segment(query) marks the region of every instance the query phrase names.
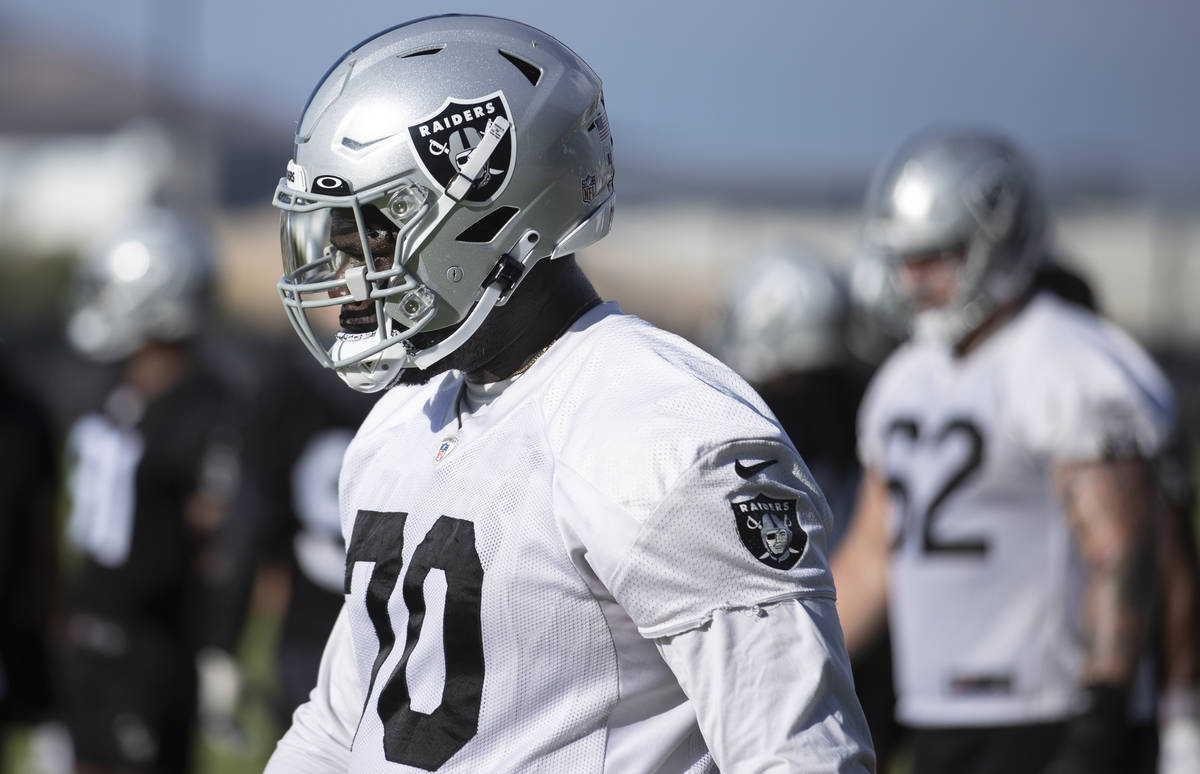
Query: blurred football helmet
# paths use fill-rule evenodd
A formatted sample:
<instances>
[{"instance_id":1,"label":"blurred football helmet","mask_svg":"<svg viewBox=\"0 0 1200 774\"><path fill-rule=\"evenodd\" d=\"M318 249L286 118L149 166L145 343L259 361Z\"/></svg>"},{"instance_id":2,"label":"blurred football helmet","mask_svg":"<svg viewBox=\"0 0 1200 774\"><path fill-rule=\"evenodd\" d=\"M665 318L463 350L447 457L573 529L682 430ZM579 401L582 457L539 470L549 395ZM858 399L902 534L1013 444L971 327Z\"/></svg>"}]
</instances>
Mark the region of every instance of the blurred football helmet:
<instances>
[{"instance_id":1,"label":"blurred football helmet","mask_svg":"<svg viewBox=\"0 0 1200 774\"><path fill-rule=\"evenodd\" d=\"M421 19L386 30L352 48L321 79L302 114L296 135L295 154L275 192L274 205L283 211L281 229L284 275L277 287L290 321L314 357L358 391L373 392L389 387L405 368L429 368L470 338L495 306L503 304L536 261L566 255L605 236L613 215L612 143L599 79L579 57L551 36L526 25L495 17L448 15ZM309 316L314 309L334 305L371 323L347 326L323 339ZM362 259L333 245L333 225L354 216ZM395 246L385 254L372 254L370 234L382 225L394 233Z\"/></svg>"},{"instance_id":2,"label":"blurred football helmet","mask_svg":"<svg viewBox=\"0 0 1200 774\"><path fill-rule=\"evenodd\" d=\"M196 333L209 305L214 276L214 264L210 241L198 224L173 211L153 208L83 257L75 273L70 299L71 312L67 321L67 338L74 348L86 356L105 363L123 359L151 341L179 341Z\"/></svg>"},{"instance_id":3,"label":"blurred football helmet","mask_svg":"<svg viewBox=\"0 0 1200 774\"><path fill-rule=\"evenodd\" d=\"M1030 168L1018 150L1004 139L981 133L940 133L919 134L880 168L867 194L862 250L882 256L889 266L888 279L911 315L914 335L956 345L983 323L997 307L1017 297L1029 286L1036 267L1043 259L1047 216L1043 198ZM956 274L949 302L937 308L918 310L897 280L900 263L922 258L938 251L961 251L965 260Z\"/></svg>"},{"instance_id":4,"label":"blurred football helmet","mask_svg":"<svg viewBox=\"0 0 1200 774\"><path fill-rule=\"evenodd\" d=\"M848 312L848 296L844 281L824 259L802 249L777 248L751 261L741 272L739 281L733 284L724 301L719 328L716 332L715 354L752 384L762 385L784 374L813 370L842 362L846 359L845 328Z\"/></svg>"},{"instance_id":5,"label":"blurred football helmet","mask_svg":"<svg viewBox=\"0 0 1200 774\"><path fill-rule=\"evenodd\" d=\"M861 362L877 365L902 341L909 335L909 318L891 274L892 266L885 256L874 250L860 249L855 255L850 274L849 291L849 315L847 339L848 348Z\"/></svg>"}]
</instances>

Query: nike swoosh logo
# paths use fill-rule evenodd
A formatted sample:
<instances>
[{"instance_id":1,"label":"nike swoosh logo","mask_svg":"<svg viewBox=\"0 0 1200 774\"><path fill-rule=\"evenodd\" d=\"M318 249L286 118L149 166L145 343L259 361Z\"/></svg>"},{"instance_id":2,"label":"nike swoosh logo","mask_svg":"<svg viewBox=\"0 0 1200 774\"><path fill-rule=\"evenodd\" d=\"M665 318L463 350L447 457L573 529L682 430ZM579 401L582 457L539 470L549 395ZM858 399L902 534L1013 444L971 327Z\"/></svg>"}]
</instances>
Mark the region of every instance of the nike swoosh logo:
<instances>
[{"instance_id":1,"label":"nike swoosh logo","mask_svg":"<svg viewBox=\"0 0 1200 774\"><path fill-rule=\"evenodd\" d=\"M739 460L735 460L735 471L738 476L744 479L749 479L766 468L776 463L776 459L772 459L762 462L747 466L742 464Z\"/></svg>"},{"instance_id":2,"label":"nike swoosh logo","mask_svg":"<svg viewBox=\"0 0 1200 774\"><path fill-rule=\"evenodd\" d=\"M390 138L395 135L388 135L386 136L364 142L354 140L344 136L341 143L346 147L352 150L359 151Z\"/></svg>"}]
</instances>

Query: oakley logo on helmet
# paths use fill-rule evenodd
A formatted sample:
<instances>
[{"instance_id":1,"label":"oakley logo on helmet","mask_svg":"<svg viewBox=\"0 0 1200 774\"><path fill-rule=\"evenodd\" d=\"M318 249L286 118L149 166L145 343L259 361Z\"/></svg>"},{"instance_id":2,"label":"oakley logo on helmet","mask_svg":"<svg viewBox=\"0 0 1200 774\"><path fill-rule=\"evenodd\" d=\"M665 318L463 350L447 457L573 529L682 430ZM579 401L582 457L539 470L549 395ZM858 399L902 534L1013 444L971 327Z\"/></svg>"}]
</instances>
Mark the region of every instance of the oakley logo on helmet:
<instances>
[{"instance_id":1,"label":"oakley logo on helmet","mask_svg":"<svg viewBox=\"0 0 1200 774\"><path fill-rule=\"evenodd\" d=\"M339 177L331 175L321 175L314 178L311 192L332 195L348 195L352 193L352 189L346 181Z\"/></svg>"},{"instance_id":2,"label":"oakley logo on helmet","mask_svg":"<svg viewBox=\"0 0 1200 774\"><path fill-rule=\"evenodd\" d=\"M739 535L746 548L762 563L776 569L789 570L799 561L807 544L807 535L799 525L797 517L797 499L780 500L759 493L752 499L731 502Z\"/></svg>"},{"instance_id":3,"label":"oakley logo on helmet","mask_svg":"<svg viewBox=\"0 0 1200 774\"><path fill-rule=\"evenodd\" d=\"M502 92L496 93L476 100L448 99L438 111L409 127L409 134L418 158L426 173L444 189L452 181L483 137L489 122L498 117L511 120L509 108ZM494 199L503 189L509 178L514 156L514 131L511 129L504 134L471 192L465 197L465 201L481 203Z\"/></svg>"}]
</instances>

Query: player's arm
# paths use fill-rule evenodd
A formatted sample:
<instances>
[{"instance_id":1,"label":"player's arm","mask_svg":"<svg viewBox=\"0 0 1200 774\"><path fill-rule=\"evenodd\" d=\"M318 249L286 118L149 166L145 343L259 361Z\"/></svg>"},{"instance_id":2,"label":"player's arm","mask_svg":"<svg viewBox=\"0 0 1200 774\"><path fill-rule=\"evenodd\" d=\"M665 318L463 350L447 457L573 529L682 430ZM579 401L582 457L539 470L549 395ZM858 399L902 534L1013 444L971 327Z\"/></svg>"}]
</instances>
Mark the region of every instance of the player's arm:
<instances>
[{"instance_id":1,"label":"player's arm","mask_svg":"<svg viewBox=\"0 0 1200 774\"><path fill-rule=\"evenodd\" d=\"M1085 463L1062 463L1054 469L1054 483L1059 490L1070 529L1087 570L1084 600L1085 657L1081 675L1084 708L1068 729L1067 742L1053 772L1107 771L1117 759L1127 721L1128 692L1146 636L1154 591L1158 500L1152 466L1144 460L1133 458Z\"/></svg>"},{"instance_id":2,"label":"player's arm","mask_svg":"<svg viewBox=\"0 0 1200 774\"><path fill-rule=\"evenodd\" d=\"M349 619L344 607L335 622L321 660L316 684L307 702L301 705L293 716L292 725L280 740L263 774L345 774L349 766L351 745L363 703L355 665Z\"/></svg>"},{"instance_id":3,"label":"player's arm","mask_svg":"<svg viewBox=\"0 0 1200 774\"><path fill-rule=\"evenodd\" d=\"M1086 650L1082 674L1083 683L1126 687L1132 678L1146 636L1155 578L1155 556L1158 501L1151 465L1140 458L1089 463L1059 464L1053 475L1064 504L1068 523L1088 571L1084 602Z\"/></svg>"},{"instance_id":4,"label":"player's arm","mask_svg":"<svg viewBox=\"0 0 1200 774\"><path fill-rule=\"evenodd\" d=\"M773 440L735 442L709 452L681 476L664 499L642 523L632 546L622 551L614 571L605 570L603 559L593 558L612 593L646 637L653 640L690 700L702 734L718 766L724 771L873 771L874 759L865 719L854 691L835 603L824 543L833 520L810 475L788 444Z\"/></svg>"},{"instance_id":5,"label":"player's arm","mask_svg":"<svg viewBox=\"0 0 1200 774\"><path fill-rule=\"evenodd\" d=\"M886 525L889 493L883 477L877 470L869 468L864 474L849 531L830 562L837 593L837 608L848 653L854 658L866 651L883 630L886 614L889 547Z\"/></svg>"},{"instance_id":6,"label":"player's arm","mask_svg":"<svg viewBox=\"0 0 1200 774\"><path fill-rule=\"evenodd\" d=\"M721 771L808 771L873 772L875 763L868 730L854 691L834 603L821 599L792 599L754 608L716 611L708 625L656 641L658 648L695 708L701 731Z\"/></svg>"}]
</instances>

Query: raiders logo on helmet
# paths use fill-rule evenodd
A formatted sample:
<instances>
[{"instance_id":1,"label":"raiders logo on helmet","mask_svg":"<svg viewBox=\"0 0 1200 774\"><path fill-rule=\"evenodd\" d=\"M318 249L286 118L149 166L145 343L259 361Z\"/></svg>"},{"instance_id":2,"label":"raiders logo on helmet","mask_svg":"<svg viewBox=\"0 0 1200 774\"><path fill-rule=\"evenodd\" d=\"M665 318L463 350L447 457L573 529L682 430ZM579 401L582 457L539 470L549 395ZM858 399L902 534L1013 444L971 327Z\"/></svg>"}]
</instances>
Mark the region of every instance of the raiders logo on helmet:
<instances>
[{"instance_id":1,"label":"raiders logo on helmet","mask_svg":"<svg viewBox=\"0 0 1200 774\"><path fill-rule=\"evenodd\" d=\"M454 178L481 140L489 122L495 118L502 117L511 121L509 108L502 92L497 92L475 100L449 98L437 112L409 127L409 134L418 158L428 175L444 189ZM514 147L514 130L510 129L502 138L470 193L465 197L465 201L483 203L494 199L506 185L515 156Z\"/></svg>"},{"instance_id":2,"label":"raiders logo on helmet","mask_svg":"<svg viewBox=\"0 0 1200 774\"><path fill-rule=\"evenodd\" d=\"M763 494L759 494L750 499L731 502L739 535L746 548L761 562L770 567L782 570L791 569L800 559L808 542L807 535L799 525L797 517L797 499L779 500Z\"/></svg>"}]
</instances>

